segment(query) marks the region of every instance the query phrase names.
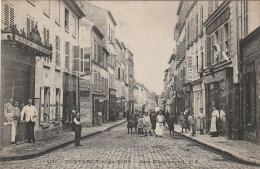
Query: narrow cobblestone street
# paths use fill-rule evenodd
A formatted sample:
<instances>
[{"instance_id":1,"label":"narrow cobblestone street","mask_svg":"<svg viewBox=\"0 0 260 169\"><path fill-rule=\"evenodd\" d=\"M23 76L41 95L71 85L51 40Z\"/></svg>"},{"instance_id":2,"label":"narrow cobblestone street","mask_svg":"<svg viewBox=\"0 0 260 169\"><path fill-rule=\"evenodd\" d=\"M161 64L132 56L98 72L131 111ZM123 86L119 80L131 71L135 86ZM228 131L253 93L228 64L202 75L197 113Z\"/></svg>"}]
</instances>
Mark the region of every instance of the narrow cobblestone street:
<instances>
[{"instance_id":1,"label":"narrow cobblestone street","mask_svg":"<svg viewBox=\"0 0 260 169\"><path fill-rule=\"evenodd\" d=\"M153 136L143 137L135 133L133 134L126 134L126 124L123 124L106 132L101 133L83 140L82 141L83 147L74 147L74 143L68 146L57 150L42 156L24 161L24 160L4 162L1 163L1 168L96 168L150 168L213 168L255 168L254 166L242 164L240 162L229 157L213 151L198 144L190 141L182 137L176 136L170 136L167 130L165 128L165 136L162 138Z\"/></svg>"}]
</instances>

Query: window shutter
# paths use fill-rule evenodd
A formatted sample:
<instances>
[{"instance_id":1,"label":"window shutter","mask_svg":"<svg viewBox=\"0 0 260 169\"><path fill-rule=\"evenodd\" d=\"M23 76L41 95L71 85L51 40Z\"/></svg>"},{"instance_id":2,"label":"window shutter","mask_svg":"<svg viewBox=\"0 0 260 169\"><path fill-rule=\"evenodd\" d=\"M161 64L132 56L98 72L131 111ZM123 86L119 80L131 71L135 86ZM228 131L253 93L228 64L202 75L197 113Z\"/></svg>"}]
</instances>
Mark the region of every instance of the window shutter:
<instances>
[{"instance_id":1,"label":"window shutter","mask_svg":"<svg viewBox=\"0 0 260 169\"><path fill-rule=\"evenodd\" d=\"M74 46L74 69L75 71L79 71L80 69L79 70L80 65L79 67L80 63L80 59L79 54L80 50L79 46Z\"/></svg>"},{"instance_id":2,"label":"window shutter","mask_svg":"<svg viewBox=\"0 0 260 169\"><path fill-rule=\"evenodd\" d=\"M231 36L232 38L231 33L231 21L228 21L228 45L227 43L228 49L228 53L229 55L227 56L231 57L232 56L231 49Z\"/></svg>"},{"instance_id":3,"label":"window shutter","mask_svg":"<svg viewBox=\"0 0 260 169\"><path fill-rule=\"evenodd\" d=\"M27 18L27 33L28 35L31 31L31 23L30 18Z\"/></svg>"},{"instance_id":4,"label":"window shutter","mask_svg":"<svg viewBox=\"0 0 260 169\"><path fill-rule=\"evenodd\" d=\"M46 44L49 45L49 30L47 28L47 32L45 33L47 33L46 37L47 39Z\"/></svg>"},{"instance_id":5,"label":"window shutter","mask_svg":"<svg viewBox=\"0 0 260 169\"><path fill-rule=\"evenodd\" d=\"M10 7L10 26L14 26L14 8Z\"/></svg>"},{"instance_id":6,"label":"window shutter","mask_svg":"<svg viewBox=\"0 0 260 169\"><path fill-rule=\"evenodd\" d=\"M5 4L4 11L4 15L5 21L4 21L6 26L9 26L9 5Z\"/></svg>"}]
</instances>

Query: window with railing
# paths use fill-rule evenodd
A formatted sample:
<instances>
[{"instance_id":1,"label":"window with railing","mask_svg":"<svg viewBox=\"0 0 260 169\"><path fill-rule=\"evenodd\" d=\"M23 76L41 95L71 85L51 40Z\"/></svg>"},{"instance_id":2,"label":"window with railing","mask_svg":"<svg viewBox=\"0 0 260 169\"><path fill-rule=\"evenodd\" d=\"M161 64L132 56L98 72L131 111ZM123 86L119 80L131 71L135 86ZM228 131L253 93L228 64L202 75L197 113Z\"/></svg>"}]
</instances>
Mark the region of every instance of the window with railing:
<instances>
[{"instance_id":1,"label":"window with railing","mask_svg":"<svg viewBox=\"0 0 260 169\"><path fill-rule=\"evenodd\" d=\"M57 35L55 39L55 49L56 47L55 56L56 56L55 61L56 66L60 66L60 39Z\"/></svg>"}]
</instances>

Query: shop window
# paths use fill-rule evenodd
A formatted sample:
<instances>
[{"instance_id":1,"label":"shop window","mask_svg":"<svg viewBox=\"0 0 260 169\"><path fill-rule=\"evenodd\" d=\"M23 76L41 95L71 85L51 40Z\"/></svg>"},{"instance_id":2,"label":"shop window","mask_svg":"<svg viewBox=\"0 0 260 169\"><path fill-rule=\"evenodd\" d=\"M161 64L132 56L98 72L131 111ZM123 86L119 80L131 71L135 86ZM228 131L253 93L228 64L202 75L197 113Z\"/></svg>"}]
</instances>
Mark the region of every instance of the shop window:
<instances>
[{"instance_id":1,"label":"shop window","mask_svg":"<svg viewBox=\"0 0 260 169\"><path fill-rule=\"evenodd\" d=\"M65 69L69 69L70 67L70 42L65 42Z\"/></svg>"},{"instance_id":2,"label":"shop window","mask_svg":"<svg viewBox=\"0 0 260 169\"><path fill-rule=\"evenodd\" d=\"M254 72L248 72L246 78L246 107L246 125L249 127L255 127L256 113L256 73Z\"/></svg>"},{"instance_id":3,"label":"shop window","mask_svg":"<svg viewBox=\"0 0 260 169\"><path fill-rule=\"evenodd\" d=\"M56 35L55 41L55 45L56 49L55 54L56 55L55 62L56 66L60 66L60 38L57 36Z\"/></svg>"},{"instance_id":4,"label":"shop window","mask_svg":"<svg viewBox=\"0 0 260 169\"><path fill-rule=\"evenodd\" d=\"M11 5L7 4L5 4L4 11L4 23L6 27L10 26L11 28L14 24L14 9Z\"/></svg>"},{"instance_id":5,"label":"shop window","mask_svg":"<svg viewBox=\"0 0 260 169\"><path fill-rule=\"evenodd\" d=\"M45 45L49 45L50 33L49 29L45 27L43 29L44 43Z\"/></svg>"},{"instance_id":6,"label":"shop window","mask_svg":"<svg viewBox=\"0 0 260 169\"><path fill-rule=\"evenodd\" d=\"M49 123L50 117L50 88L48 87L44 87L44 121L45 123Z\"/></svg>"},{"instance_id":7,"label":"shop window","mask_svg":"<svg viewBox=\"0 0 260 169\"><path fill-rule=\"evenodd\" d=\"M60 115L60 95L61 97L60 93L60 89L56 89L56 102L55 115L54 120L57 121Z\"/></svg>"},{"instance_id":8,"label":"shop window","mask_svg":"<svg viewBox=\"0 0 260 169\"><path fill-rule=\"evenodd\" d=\"M69 28L69 12L67 8L65 8L65 28L68 32Z\"/></svg>"},{"instance_id":9,"label":"shop window","mask_svg":"<svg viewBox=\"0 0 260 169\"><path fill-rule=\"evenodd\" d=\"M27 35L29 35L31 31L34 26L35 21L34 20L34 19L28 16L26 21L27 29Z\"/></svg>"}]
</instances>

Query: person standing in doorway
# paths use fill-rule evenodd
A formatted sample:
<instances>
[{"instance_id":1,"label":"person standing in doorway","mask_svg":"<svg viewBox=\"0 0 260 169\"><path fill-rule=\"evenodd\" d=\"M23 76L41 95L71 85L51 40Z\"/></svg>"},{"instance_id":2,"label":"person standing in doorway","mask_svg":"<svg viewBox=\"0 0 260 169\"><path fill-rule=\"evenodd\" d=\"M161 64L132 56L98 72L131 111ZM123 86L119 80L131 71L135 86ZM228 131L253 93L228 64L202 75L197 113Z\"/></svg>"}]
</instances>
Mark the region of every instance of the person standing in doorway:
<instances>
[{"instance_id":1,"label":"person standing in doorway","mask_svg":"<svg viewBox=\"0 0 260 169\"><path fill-rule=\"evenodd\" d=\"M220 132L220 135L223 135L221 136L225 135L225 128L226 118L226 114L223 110L222 107L219 112L219 124L220 130L219 128Z\"/></svg>"},{"instance_id":2,"label":"person standing in doorway","mask_svg":"<svg viewBox=\"0 0 260 169\"><path fill-rule=\"evenodd\" d=\"M25 114L25 120L27 128L28 136L28 143L32 143L31 142L35 143L34 130L35 123L37 116L37 112L35 106L32 105L32 99L29 99L28 101L28 105L24 106L24 107L21 113L21 120L22 122Z\"/></svg>"},{"instance_id":3,"label":"person standing in doorway","mask_svg":"<svg viewBox=\"0 0 260 169\"><path fill-rule=\"evenodd\" d=\"M75 127L74 126L75 130L75 146L83 146L80 144L81 136L82 127L80 119L80 114L81 113L77 112L75 118L74 116L73 120Z\"/></svg>"},{"instance_id":4,"label":"person standing in doorway","mask_svg":"<svg viewBox=\"0 0 260 169\"><path fill-rule=\"evenodd\" d=\"M198 128L200 131L201 136L204 132L203 130L205 129L205 114L203 112L203 108L200 108L200 113L198 115Z\"/></svg>"},{"instance_id":5,"label":"person standing in doorway","mask_svg":"<svg viewBox=\"0 0 260 169\"><path fill-rule=\"evenodd\" d=\"M217 137L219 134L217 129L217 125L219 117L219 111L215 109L217 108L213 107L213 110L211 118L210 134L212 137Z\"/></svg>"}]
</instances>

